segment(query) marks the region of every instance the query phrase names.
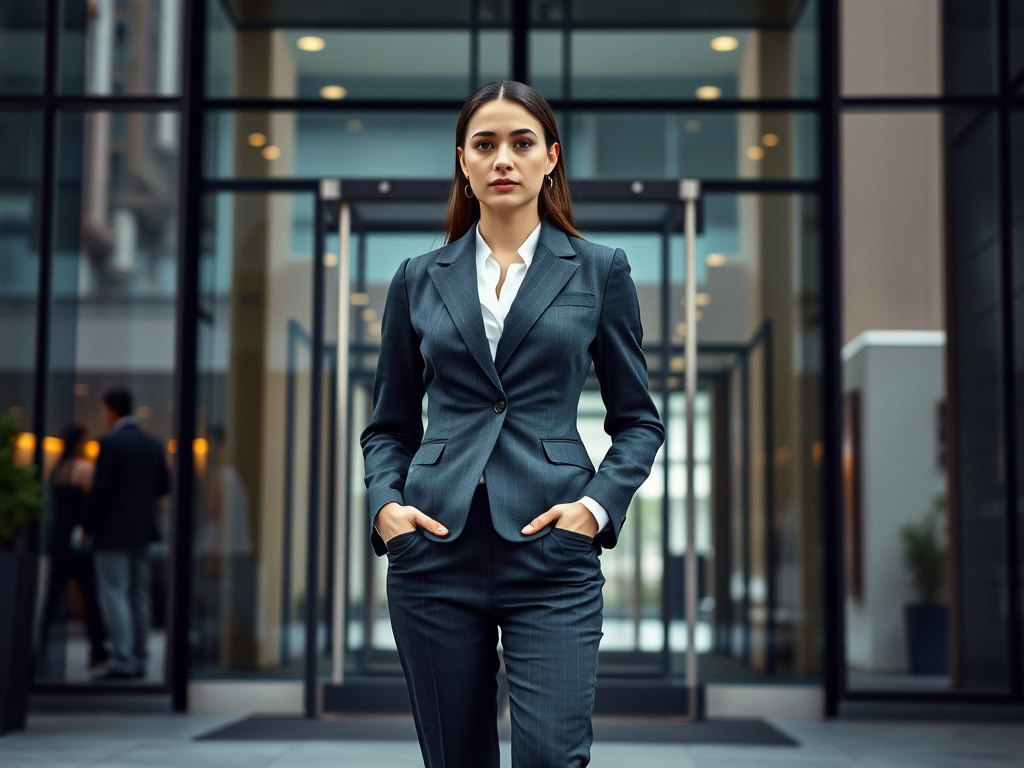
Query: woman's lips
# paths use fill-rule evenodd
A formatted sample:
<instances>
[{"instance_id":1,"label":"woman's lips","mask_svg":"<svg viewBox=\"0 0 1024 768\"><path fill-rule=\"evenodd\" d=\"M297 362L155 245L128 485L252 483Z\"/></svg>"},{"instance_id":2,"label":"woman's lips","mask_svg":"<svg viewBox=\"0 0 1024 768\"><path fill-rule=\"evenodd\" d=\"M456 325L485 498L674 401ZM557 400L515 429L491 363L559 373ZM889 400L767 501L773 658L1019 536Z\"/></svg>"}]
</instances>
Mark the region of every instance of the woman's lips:
<instances>
[{"instance_id":1,"label":"woman's lips","mask_svg":"<svg viewBox=\"0 0 1024 768\"><path fill-rule=\"evenodd\" d=\"M499 179L489 184L489 187L498 191L509 191L520 185L517 182L506 179Z\"/></svg>"}]
</instances>

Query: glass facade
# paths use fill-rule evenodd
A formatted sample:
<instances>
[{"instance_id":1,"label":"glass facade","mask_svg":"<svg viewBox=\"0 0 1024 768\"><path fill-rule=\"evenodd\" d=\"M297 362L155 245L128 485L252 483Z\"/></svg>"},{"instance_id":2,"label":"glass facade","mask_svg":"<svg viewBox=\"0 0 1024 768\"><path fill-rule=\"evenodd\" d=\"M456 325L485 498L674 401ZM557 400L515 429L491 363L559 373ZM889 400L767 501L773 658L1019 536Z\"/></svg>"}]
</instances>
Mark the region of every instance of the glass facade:
<instances>
[{"instance_id":1,"label":"glass facade","mask_svg":"<svg viewBox=\"0 0 1024 768\"><path fill-rule=\"evenodd\" d=\"M685 685L684 501L695 494L698 568L696 641L702 683L826 686L830 712L840 699L901 694L1024 696L1019 598L1024 588L1024 491L1009 461L1024 469L1022 170L1024 164L1019 3L963 0L722 2L717 4L524 0L379 4L49 0L24 8L0 2L0 285L0 409L24 424L20 460L52 466L64 426L80 421L94 440L101 433L100 396L115 384L133 390L139 424L163 443L175 477L174 499L160 507L164 543L149 551L155 609L145 689L172 693L182 707L188 683L304 681L307 700L343 679L386 688L400 673L386 606L386 560L371 556L358 436L369 416L384 297L401 260L439 247L458 107L475 85L497 77L526 80L551 100L559 120L578 224L586 238L625 249L640 298L651 389L667 429L667 441L633 503L619 546L602 554L606 609L600 680ZM39 690L89 688L81 586L58 596L36 667ZM935 547L941 584L924 599L946 634L941 671L916 670L908 643L916 573L904 555L914 525ZM693 414L685 413L685 286L681 177L702 180L697 243L698 391ZM596 378L580 397L579 430L597 466L609 445ZM685 487L686 421L696 430L695 485ZM53 566L45 522L24 544L41 543L44 591ZM832 55L841 58L842 84L824 78ZM200 90L181 76L201 59ZM846 651L835 670L825 662L836 643ZM842 119L842 144L824 129Z\"/></svg>"}]
</instances>

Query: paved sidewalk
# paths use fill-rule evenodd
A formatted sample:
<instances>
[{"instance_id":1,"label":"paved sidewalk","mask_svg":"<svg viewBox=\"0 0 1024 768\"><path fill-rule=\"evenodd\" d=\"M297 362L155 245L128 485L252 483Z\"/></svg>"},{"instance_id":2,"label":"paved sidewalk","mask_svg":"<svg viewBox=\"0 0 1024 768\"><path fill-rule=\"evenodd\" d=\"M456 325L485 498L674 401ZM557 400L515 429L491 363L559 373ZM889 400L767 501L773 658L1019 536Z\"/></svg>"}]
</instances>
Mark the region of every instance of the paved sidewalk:
<instances>
[{"instance_id":1,"label":"paved sidewalk","mask_svg":"<svg viewBox=\"0 0 1024 768\"><path fill-rule=\"evenodd\" d=\"M319 741L241 742L193 741L194 737L237 720L241 716L179 715L48 715L33 715L28 730L0 738L0 765L4 768L165 768L416 768L421 765L415 742L341 742ZM1024 725L1003 725L845 721L831 722L772 723L800 743L799 747L747 747L679 745L596 744L593 749L593 768L891 768L1021 768L1024 764ZM509 744L503 744L503 767L510 767Z\"/></svg>"}]
</instances>

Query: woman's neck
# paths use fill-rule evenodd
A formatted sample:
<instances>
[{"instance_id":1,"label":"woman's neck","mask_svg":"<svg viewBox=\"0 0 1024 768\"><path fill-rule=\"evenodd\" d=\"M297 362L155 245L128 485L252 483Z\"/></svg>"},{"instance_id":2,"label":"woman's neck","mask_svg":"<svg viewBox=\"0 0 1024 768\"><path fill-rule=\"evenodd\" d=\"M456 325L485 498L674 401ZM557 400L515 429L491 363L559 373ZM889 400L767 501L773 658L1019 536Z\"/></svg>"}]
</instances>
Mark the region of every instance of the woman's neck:
<instances>
[{"instance_id":1,"label":"woman's neck","mask_svg":"<svg viewBox=\"0 0 1024 768\"><path fill-rule=\"evenodd\" d=\"M535 206L526 206L514 211L498 211L481 205L479 228L480 234L494 253L515 253L540 223L540 218Z\"/></svg>"}]
</instances>

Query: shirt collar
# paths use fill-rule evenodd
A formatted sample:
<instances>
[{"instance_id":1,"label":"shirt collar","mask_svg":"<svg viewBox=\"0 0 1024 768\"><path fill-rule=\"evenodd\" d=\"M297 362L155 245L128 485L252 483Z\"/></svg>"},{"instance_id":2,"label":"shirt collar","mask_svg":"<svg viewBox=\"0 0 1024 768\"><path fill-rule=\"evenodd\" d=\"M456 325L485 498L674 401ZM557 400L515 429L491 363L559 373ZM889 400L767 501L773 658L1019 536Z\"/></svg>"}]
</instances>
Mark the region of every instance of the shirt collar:
<instances>
[{"instance_id":1,"label":"shirt collar","mask_svg":"<svg viewBox=\"0 0 1024 768\"><path fill-rule=\"evenodd\" d=\"M124 427L137 424L137 418L133 415L127 415L118 419L113 426L114 431L124 428Z\"/></svg>"},{"instance_id":2,"label":"shirt collar","mask_svg":"<svg viewBox=\"0 0 1024 768\"><path fill-rule=\"evenodd\" d=\"M542 225L539 223L518 249L518 252L525 262L524 269L528 269L535 254L539 241ZM476 252L477 265L479 269L491 254L491 249L489 248L479 232L479 221L475 226Z\"/></svg>"}]
</instances>

